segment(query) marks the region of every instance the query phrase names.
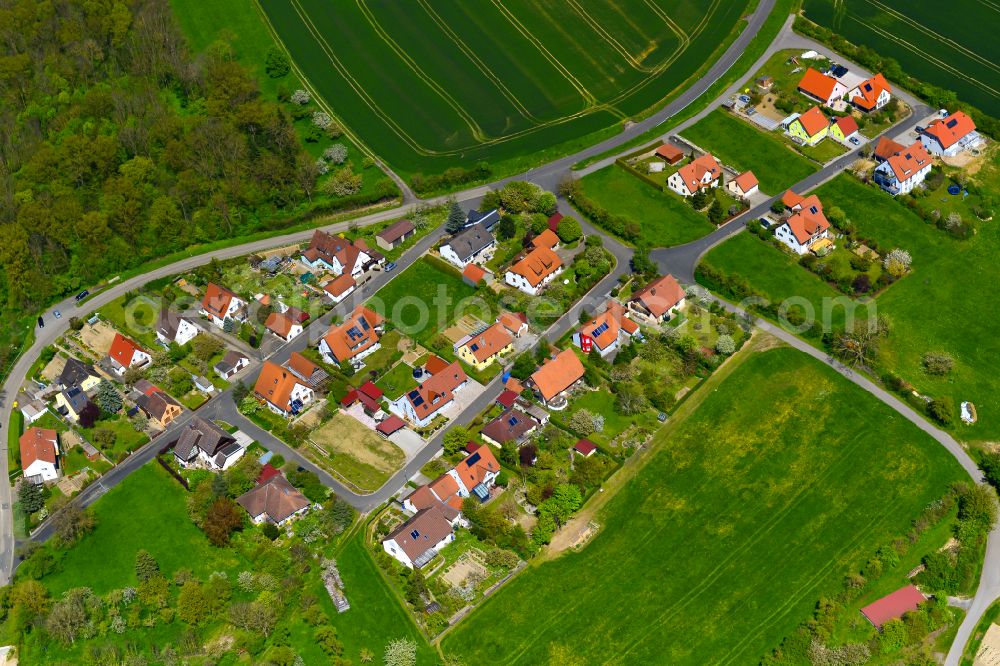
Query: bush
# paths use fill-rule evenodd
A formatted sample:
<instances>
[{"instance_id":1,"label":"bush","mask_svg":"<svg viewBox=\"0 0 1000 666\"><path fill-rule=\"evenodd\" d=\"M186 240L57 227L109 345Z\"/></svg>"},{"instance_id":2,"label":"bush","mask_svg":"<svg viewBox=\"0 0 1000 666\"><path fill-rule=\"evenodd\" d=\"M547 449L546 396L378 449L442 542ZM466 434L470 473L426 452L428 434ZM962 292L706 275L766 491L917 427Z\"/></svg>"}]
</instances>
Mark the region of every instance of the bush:
<instances>
[{"instance_id":1,"label":"bush","mask_svg":"<svg viewBox=\"0 0 1000 666\"><path fill-rule=\"evenodd\" d=\"M269 77L274 78L281 78L287 75L290 71L290 62L286 53L275 46L271 46L268 50L265 57L265 70Z\"/></svg>"},{"instance_id":2,"label":"bush","mask_svg":"<svg viewBox=\"0 0 1000 666\"><path fill-rule=\"evenodd\" d=\"M937 398L931 401L928 406L928 414L936 421L942 425L948 426L953 423L955 411L953 401L949 398L948 397Z\"/></svg>"},{"instance_id":3,"label":"bush","mask_svg":"<svg viewBox=\"0 0 1000 666\"><path fill-rule=\"evenodd\" d=\"M955 361L951 355L943 352L928 352L923 356L922 365L925 372L931 375L938 376L946 375L951 372Z\"/></svg>"}]
</instances>

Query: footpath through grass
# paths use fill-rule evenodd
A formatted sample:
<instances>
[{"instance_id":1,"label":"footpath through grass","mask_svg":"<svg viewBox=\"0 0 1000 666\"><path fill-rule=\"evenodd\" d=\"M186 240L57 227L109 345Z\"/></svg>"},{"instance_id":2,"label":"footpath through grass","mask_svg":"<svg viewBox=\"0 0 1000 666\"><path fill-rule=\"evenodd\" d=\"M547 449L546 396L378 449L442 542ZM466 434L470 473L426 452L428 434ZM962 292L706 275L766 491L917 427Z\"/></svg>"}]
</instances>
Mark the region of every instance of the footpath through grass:
<instances>
[{"instance_id":1,"label":"footpath through grass","mask_svg":"<svg viewBox=\"0 0 1000 666\"><path fill-rule=\"evenodd\" d=\"M616 165L612 165L584 177L580 182L585 194L606 209L630 219L639 224L642 232L636 245L652 247L669 247L693 241L711 232L714 228L705 215L697 212L678 195L658 190Z\"/></svg>"},{"instance_id":2,"label":"footpath through grass","mask_svg":"<svg viewBox=\"0 0 1000 666\"><path fill-rule=\"evenodd\" d=\"M490 660L496 663L541 663L565 648L588 663L615 662L690 664L755 662L812 611L818 598L839 589L844 575L867 559L889 537L904 533L916 514L964 474L946 451L917 428L825 366L793 350L784 348L755 354L733 372L688 418L678 418L657 434L658 452L596 518L602 529L589 546L527 570L462 623L443 640L444 651L471 661Z\"/></svg>"},{"instance_id":3,"label":"footpath through grass","mask_svg":"<svg viewBox=\"0 0 1000 666\"><path fill-rule=\"evenodd\" d=\"M759 130L721 110L715 110L699 122L682 132L682 136L707 151L711 152L725 164L730 165L741 171L751 169L759 181L761 190L772 195L776 195L821 168L793 150L780 136Z\"/></svg>"}]
</instances>

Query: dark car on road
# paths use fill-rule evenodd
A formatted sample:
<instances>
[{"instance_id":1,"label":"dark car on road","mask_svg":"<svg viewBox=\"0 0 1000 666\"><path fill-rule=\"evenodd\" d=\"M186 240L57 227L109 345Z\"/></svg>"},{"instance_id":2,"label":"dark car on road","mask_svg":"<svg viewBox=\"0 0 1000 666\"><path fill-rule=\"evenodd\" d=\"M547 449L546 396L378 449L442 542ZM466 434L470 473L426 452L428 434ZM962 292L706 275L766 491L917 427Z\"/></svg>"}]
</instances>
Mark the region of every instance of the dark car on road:
<instances>
[{"instance_id":1,"label":"dark car on road","mask_svg":"<svg viewBox=\"0 0 1000 666\"><path fill-rule=\"evenodd\" d=\"M88 296L89 296L89 290L83 290L74 297L77 302L81 301Z\"/></svg>"}]
</instances>

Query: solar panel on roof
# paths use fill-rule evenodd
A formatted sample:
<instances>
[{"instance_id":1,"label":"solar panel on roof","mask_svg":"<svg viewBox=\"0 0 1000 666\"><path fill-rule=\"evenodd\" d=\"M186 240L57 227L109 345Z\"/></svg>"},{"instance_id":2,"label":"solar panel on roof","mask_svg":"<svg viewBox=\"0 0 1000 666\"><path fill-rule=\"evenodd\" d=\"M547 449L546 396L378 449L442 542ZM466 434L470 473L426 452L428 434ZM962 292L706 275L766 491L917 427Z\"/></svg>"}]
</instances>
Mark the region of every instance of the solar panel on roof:
<instances>
[{"instance_id":1,"label":"solar panel on roof","mask_svg":"<svg viewBox=\"0 0 1000 666\"><path fill-rule=\"evenodd\" d=\"M473 352L477 351L479 347L478 346L478 345L474 343L470 346L470 350Z\"/></svg>"},{"instance_id":2,"label":"solar panel on roof","mask_svg":"<svg viewBox=\"0 0 1000 666\"><path fill-rule=\"evenodd\" d=\"M363 330L367 331L370 328L366 318L364 317L359 318L359 322Z\"/></svg>"},{"instance_id":3,"label":"solar panel on roof","mask_svg":"<svg viewBox=\"0 0 1000 666\"><path fill-rule=\"evenodd\" d=\"M419 395L419 392L416 390L411 390L413 391L409 392L408 397L412 400L416 399Z\"/></svg>"},{"instance_id":4,"label":"solar panel on roof","mask_svg":"<svg viewBox=\"0 0 1000 666\"><path fill-rule=\"evenodd\" d=\"M419 406L423 404L424 400L418 393L417 397L413 398L413 402L414 406Z\"/></svg>"},{"instance_id":5,"label":"solar panel on roof","mask_svg":"<svg viewBox=\"0 0 1000 666\"><path fill-rule=\"evenodd\" d=\"M816 206L811 206L810 208L810 212L814 214L815 214L819 211L818 210Z\"/></svg>"},{"instance_id":6,"label":"solar panel on roof","mask_svg":"<svg viewBox=\"0 0 1000 666\"><path fill-rule=\"evenodd\" d=\"M465 463L470 466L478 462L481 458L480 453L476 452L471 454Z\"/></svg>"},{"instance_id":7,"label":"solar panel on roof","mask_svg":"<svg viewBox=\"0 0 1000 666\"><path fill-rule=\"evenodd\" d=\"M508 424L511 426L516 426L518 422L518 420L516 417L512 417L508 420Z\"/></svg>"},{"instance_id":8,"label":"solar panel on roof","mask_svg":"<svg viewBox=\"0 0 1000 666\"><path fill-rule=\"evenodd\" d=\"M953 128L957 123L957 119L950 119L945 125L949 128Z\"/></svg>"},{"instance_id":9,"label":"solar panel on roof","mask_svg":"<svg viewBox=\"0 0 1000 666\"><path fill-rule=\"evenodd\" d=\"M418 530L412 530L410 533L412 538L417 538L419 537L419 533Z\"/></svg>"}]
</instances>

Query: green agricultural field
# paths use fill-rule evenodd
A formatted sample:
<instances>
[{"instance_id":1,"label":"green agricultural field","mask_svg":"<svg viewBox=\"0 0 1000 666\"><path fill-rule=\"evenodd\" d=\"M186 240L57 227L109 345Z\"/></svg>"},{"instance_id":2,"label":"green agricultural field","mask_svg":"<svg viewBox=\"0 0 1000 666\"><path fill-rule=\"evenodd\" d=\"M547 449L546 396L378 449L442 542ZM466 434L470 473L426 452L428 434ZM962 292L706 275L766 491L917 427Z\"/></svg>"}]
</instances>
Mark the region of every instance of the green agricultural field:
<instances>
[{"instance_id":1,"label":"green agricultural field","mask_svg":"<svg viewBox=\"0 0 1000 666\"><path fill-rule=\"evenodd\" d=\"M752 170L759 180L761 190L772 195L779 194L792 185L819 169L819 165L813 163L792 149L791 144L785 141L777 134L765 132L720 110L716 110L691 127L683 131L682 135L703 149L711 152L724 163L740 170Z\"/></svg>"},{"instance_id":2,"label":"green agricultural field","mask_svg":"<svg viewBox=\"0 0 1000 666\"><path fill-rule=\"evenodd\" d=\"M543 663L566 649L586 663L754 664L812 612L819 597L841 591L844 574L862 565L887 539L905 533L921 510L963 476L962 470L936 441L830 369L793 349L783 348L752 354L706 397L698 410L665 426L653 439L657 448L645 465L594 518L602 529L586 548L532 567L493 596L443 640L444 651L470 662ZM762 424L762 409L770 416Z\"/></svg>"},{"instance_id":3,"label":"green agricultural field","mask_svg":"<svg viewBox=\"0 0 1000 666\"><path fill-rule=\"evenodd\" d=\"M456 309L475 293L475 289L464 282L458 271L439 259L432 257L421 257L402 273L398 275L368 301L368 306L383 314L397 325L402 332L420 341L428 340L444 329L455 319ZM478 312L482 308L471 308L470 313Z\"/></svg>"},{"instance_id":4,"label":"green agricultural field","mask_svg":"<svg viewBox=\"0 0 1000 666\"><path fill-rule=\"evenodd\" d=\"M668 247L693 241L711 232L714 228L705 215L697 212L679 196L671 192L659 191L615 164L581 178L581 185L586 195L611 212L629 218L640 225L642 232L637 245L653 247Z\"/></svg>"},{"instance_id":5,"label":"green agricultural field","mask_svg":"<svg viewBox=\"0 0 1000 666\"><path fill-rule=\"evenodd\" d=\"M805 17L840 34L853 43L866 46L885 56L890 56L899 62L905 72L919 79L956 92L959 97L994 115L1000 114L1000 94L995 39L998 10L996 3L973 0L957 0L949 3L946 13L935 3L907 3L905 7L866 0L804 0Z\"/></svg>"},{"instance_id":6,"label":"green agricultural field","mask_svg":"<svg viewBox=\"0 0 1000 666\"><path fill-rule=\"evenodd\" d=\"M521 0L470 3L434 3L424 0L402 3L330 3L324 0L262 0L261 5L271 25L313 86L334 106L339 116L377 152L404 174L437 173L455 165L470 166L481 159L494 163L530 154L530 160L542 160L547 148L572 142L568 149L580 148L584 135L607 132L624 121L652 110L710 65L741 29L739 21L749 2L652 1L625 6L608 0L564 3Z\"/></svg>"}]
</instances>

